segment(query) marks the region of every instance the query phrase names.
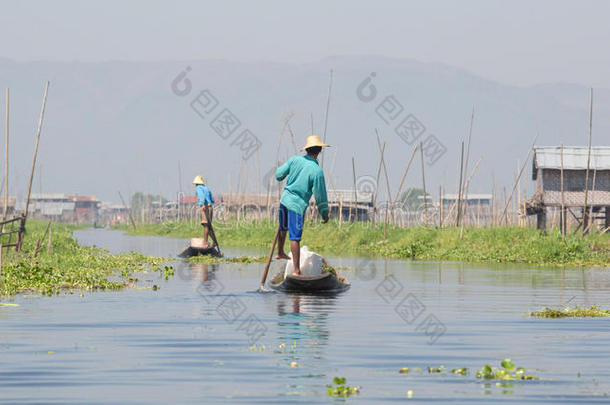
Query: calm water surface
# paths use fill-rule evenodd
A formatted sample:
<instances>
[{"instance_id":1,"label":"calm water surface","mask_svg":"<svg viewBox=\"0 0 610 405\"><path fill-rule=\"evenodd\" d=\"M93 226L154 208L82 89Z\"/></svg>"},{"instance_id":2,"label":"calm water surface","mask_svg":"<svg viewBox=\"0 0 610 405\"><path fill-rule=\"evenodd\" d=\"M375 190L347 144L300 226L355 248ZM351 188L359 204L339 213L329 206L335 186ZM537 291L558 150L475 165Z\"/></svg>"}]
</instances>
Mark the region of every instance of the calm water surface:
<instances>
[{"instance_id":1,"label":"calm water surface","mask_svg":"<svg viewBox=\"0 0 610 405\"><path fill-rule=\"evenodd\" d=\"M154 272L138 275L140 287L160 286L159 290L144 289L64 295L55 297L19 296L9 300L19 307L0 306L0 402L15 404L65 403L76 404L105 404L232 403L259 404L352 402L369 404L397 402L470 404L474 403L565 404L610 402L610 321L606 319L539 320L528 317L530 311L563 304L609 306L610 269L535 269L510 265L490 266L330 257L333 266L359 270L344 270L353 287L340 295L323 297L256 292L264 265L172 263L177 274L167 282ZM110 249L114 252L134 251L171 257L186 245L184 240L149 237L127 237L115 231L89 230L75 234L81 243ZM542 380L524 381L501 386L476 380L474 371L487 363L495 366L506 356ZM347 377L347 384L362 386L361 395L344 400L327 397L326 386L336 376ZM471 375L427 374L427 366L448 368L469 367ZM225 255L264 255L264 251L225 248ZM420 368L424 370L399 375L401 367Z\"/></svg>"}]
</instances>

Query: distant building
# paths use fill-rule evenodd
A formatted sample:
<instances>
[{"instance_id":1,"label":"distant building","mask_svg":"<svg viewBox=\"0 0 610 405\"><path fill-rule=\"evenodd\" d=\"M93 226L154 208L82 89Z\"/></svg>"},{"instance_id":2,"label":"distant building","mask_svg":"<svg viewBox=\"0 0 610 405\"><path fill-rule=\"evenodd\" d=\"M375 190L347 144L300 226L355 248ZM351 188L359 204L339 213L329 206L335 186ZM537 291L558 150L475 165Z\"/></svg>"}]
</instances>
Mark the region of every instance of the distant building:
<instances>
[{"instance_id":1,"label":"distant building","mask_svg":"<svg viewBox=\"0 0 610 405\"><path fill-rule=\"evenodd\" d=\"M16 197L9 197L7 207L8 207L7 212L7 216L10 216L9 217L14 215L16 211ZM0 214L3 214L5 202L4 197L0 197Z\"/></svg>"},{"instance_id":2,"label":"distant building","mask_svg":"<svg viewBox=\"0 0 610 405\"><path fill-rule=\"evenodd\" d=\"M585 184L587 183L587 202L588 209L593 209L594 219L605 219L605 227L610 226L610 147L593 147L589 158L589 152L587 147L563 147L555 146L551 147L535 147L534 152L532 172L532 179L538 182L535 195L526 204L526 211L528 215L538 215L538 228L543 229L546 225L546 207L566 207L561 214L564 222L568 211L582 220L585 201ZM587 166L589 160L589 175L587 182L586 178Z\"/></svg>"},{"instance_id":3,"label":"distant building","mask_svg":"<svg viewBox=\"0 0 610 405\"><path fill-rule=\"evenodd\" d=\"M462 197L462 203L466 207L490 207L492 203L493 194L468 194L463 196ZM442 203L444 207L450 206L457 203L459 197L458 194L444 194L442 197Z\"/></svg>"},{"instance_id":4,"label":"distant building","mask_svg":"<svg viewBox=\"0 0 610 405\"><path fill-rule=\"evenodd\" d=\"M73 195L58 193L49 193L45 194L32 194L30 198L29 214L33 217L58 222L87 223L95 223L97 219L100 202L95 196L81 195Z\"/></svg>"},{"instance_id":5,"label":"distant building","mask_svg":"<svg viewBox=\"0 0 610 405\"><path fill-rule=\"evenodd\" d=\"M129 208L119 204L110 204L102 203L99 212L98 221L100 224L109 225L124 224L129 222Z\"/></svg>"},{"instance_id":6,"label":"distant building","mask_svg":"<svg viewBox=\"0 0 610 405\"><path fill-rule=\"evenodd\" d=\"M95 196L89 195L69 195L68 198L74 202L74 222L79 223L90 223L95 224L98 220L98 211L100 207L101 203Z\"/></svg>"}]
</instances>

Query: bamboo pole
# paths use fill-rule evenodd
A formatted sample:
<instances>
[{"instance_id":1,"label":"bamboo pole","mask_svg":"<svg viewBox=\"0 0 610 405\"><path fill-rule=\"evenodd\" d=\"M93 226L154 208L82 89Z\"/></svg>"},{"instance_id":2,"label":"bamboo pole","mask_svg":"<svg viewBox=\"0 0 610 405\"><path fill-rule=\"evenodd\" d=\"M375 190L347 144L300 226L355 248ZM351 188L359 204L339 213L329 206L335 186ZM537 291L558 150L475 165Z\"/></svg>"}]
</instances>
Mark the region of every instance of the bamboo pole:
<instances>
[{"instance_id":1,"label":"bamboo pole","mask_svg":"<svg viewBox=\"0 0 610 405\"><path fill-rule=\"evenodd\" d=\"M470 155L471 142L473 126L474 116L474 106L473 104L472 110L469 132L467 144L466 157L464 164L464 173L468 174L468 170ZM464 212L462 212L458 215L463 216ZM468 189L465 189L466 194L468 193ZM464 210L465 209L463 205L462 206L462 210ZM464 193L464 189L462 189L462 193Z\"/></svg>"},{"instance_id":2,"label":"bamboo pole","mask_svg":"<svg viewBox=\"0 0 610 405\"><path fill-rule=\"evenodd\" d=\"M456 220L456 227L460 227L461 214L460 216L461 210L462 185L463 177L463 171L464 149L464 143L462 140L461 147L461 157L460 161L459 182L457 207Z\"/></svg>"},{"instance_id":3,"label":"bamboo pole","mask_svg":"<svg viewBox=\"0 0 610 405\"><path fill-rule=\"evenodd\" d=\"M329 83L326 106L325 117L323 132L323 143L326 143L327 127L328 120L329 114L329 109L331 97L332 84L333 78L333 71L331 68L330 72ZM323 168L324 164L324 154L322 155L321 164L321 168ZM312 133L313 135L313 130Z\"/></svg>"},{"instance_id":4,"label":"bamboo pole","mask_svg":"<svg viewBox=\"0 0 610 405\"><path fill-rule=\"evenodd\" d=\"M384 157L382 160L383 170L386 182L387 190L387 199L388 203L391 202L391 195L389 179L386 165ZM378 147L381 148L381 143L378 131L379 130L375 129L377 137ZM389 210L387 206L386 210L384 222L384 230L385 228L385 223L387 223L388 219L388 212ZM394 217L393 213L392 212L392 221Z\"/></svg>"},{"instance_id":5,"label":"bamboo pole","mask_svg":"<svg viewBox=\"0 0 610 405\"><path fill-rule=\"evenodd\" d=\"M588 199L588 182L589 178L590 164L592 144L592 129L593 107L593 87L590 90L590 112L589 119L590 117L589 130L588 153L587 160L587 164L585 180L585 190L583 212L583 227L582 236L584 236L588 228L588 224L589 220L587 211Z\"/></svg>"},{"instance_id":6,"label":"bamboo pole","mask_svg":"<svg viewBox=\"0 0 610 405\"><path fill-rule=\"evenodd\" d=\"M51 250L52 242L52 226L49 231L49 237L47 247L47 254L50 254Z\"/></svg>"},{"instance_id":7,"label":"bamboo pole","mask_svg":"<svg viewBox=\"0 0 610 405\"><path fill-rule=\"evenodd\" d=\"M127 207L127 206L123 197L120 191L118 191L119 196L122 202L125 209L127 210L130 221L135 231L136 227L136 224L134 219L132 215L131 209Z\"/></svg>"},{"instance_id":8,"label":"bamboo pole","mask_svg":"<svg viewBox=\"0 0 610 405\"><path fill-rule=\"evenodd\" d=\"M592 203L590 207L588 213L589 223L587 227L587 233L593 228L594 224L594 220L592 220L593 216L593 205ZM591 195L592 199L594 199L596 188L596 178L597 168L596 166L593 170L593 178Z\"/></svg>"},{"instance_id":9,"label":"bamboo pole","mask_svg":"<svg viewBox=\"0 0 610 405\"><path fill-rule=\"evenodd\" d=\"M4 201L3 220L5 220L7 216L8 212L9 190L9 133L9 87L6 90L6 108L5 131L5 170L4 193Z\"/></svg>"},{"instance_id":10,"label":"bamboo pole","mask_svg":"<svg viewBox=\"0 0 610 405\"><path fill-rule=\"evenodd\" d=\"M371 224L371 230L375 226L376 206L378 190L378 186L380 179L381 172L383 159L384 159L384 153L386 145L385 141L382 148L381 147L380 155L380 159L377 174L374 194L373 205L373 216Z\"/></svg>"},{"instance_id":11,"label":"bamboo pole","mask_svg":"<svg viewBox=\"0 0 610 405\"><path fill-rule=\"evenodd\" d=\"M517 180L514 184L511 192L509 196L508 195L508 200L506 201L502 216L501 216L500 220L506 219L506 215L509 203L510 203L513 194L517 185L517 181L519 180L528 161L532 150L539 135L537 132L535 136L526 158L524 162L518 175ZM504 197L507 198L507 196Z\"/></svg>"},{"instance_id":12,"label":"bamboo pole","mask_svg":"<svg viewBox=\"0 0 610 405\"><path fill-rule=\"evenodd\" d=\"M420 149L421 165L422 179L424 206L424 213L425 223L426 227L428 225L427 210L427 195L425 181L424 161L423 150L423 142L420 142Z\"/></svg>"},{"instance_id":13,"label":"bamboo pole","mask_svg":"<svg viewBox=\"0 0 610 405\"><path fill-rule=\"evenodd\" d=\"M352 203L349 208L349 220L351 223L352 219L352 207L355 203L356 211L356 215L357 213L357 196L356 181L355 163L353 155L352 157L352 161L353 181L353 189L354 199Z\"/></svg>"},{"instance_id":14,"label":"bamboo pole","mask_svg":"<svg viewBox=\"0 0 610 405\"><path fill-rule=\"evenodd\" d=\"M442 196L443 194L442 187L443 186L439 185L439 229L442 229L443 225L443 203Z\"/></svg>"},{"instance_id":15,"label":"bamboo pole","mask_svg":"<svg viewBox=\"0 0 610 405\"><path fill-rule=\"evenodd\" d=\"M469 186L469 185L481 162L483 158L481 156L477 162L474 167L472 172L465 184L465 189L468 190ZM465 221L461 221L460 234L460 240L461 238L462 240ZM468 196L468 194L466 194L466 199ZM466 210L463 211L466 212Z\"/></svg>"},{"instance_id":16,"label":"bamboo pole","mask_svg":"<svg viewBox=\"0 0 610 405\"><path fill-rule=\"evenodd\" d=\"M29 203L31 194L31 190L34 174L37 156L38 149L40 138L44 115L47 97L49 85L49 81L47 81L45 87L42 105L37 131L34 151L33 155L30 175L24 215L26 219L29 211Z\"/></svg>"},{"instance_id":17,"label":"bamboo pole","mask_svg":"<svg viewBox=\"0 0 610 405\"><path fill-rule=\"evenodd\" d=\"M393 206L397 202L400 196L401 191L408 172L415 155L415 154L418 149L419 145L416 145L412 152L412 153L409 160L402 177L396 194L393 202Z\"/></svg>"},{"instance_id":18,"label":"bamboo pole","mask_svg":"<svg viewBox=\"0 0 610 405\"><path fill-rule=\"evenodd\" d=\"M566 217L565 204L564 181L564 147L563 142L561 142L560 157L560 178L561 200L561 206L560 229L562 237L562 241L566 242L565 241L566 227Z\"/></svg>"},{"instance_id":19,"label":"bamboo pole","mask_svg":"<svg viewBox=\"0 0 610 405\"><path fill-rule=\"evenodd\" d=\"M518 184L517 191L518 195L517 202L518 200L517 207L517 222L518 226L522 226L521 215L519 215L519 211L521 206L521 179L519 179ZM520 165L520 161L518 159L517 164L517 169L519 170Z\"/></svg>"}]
</instances>

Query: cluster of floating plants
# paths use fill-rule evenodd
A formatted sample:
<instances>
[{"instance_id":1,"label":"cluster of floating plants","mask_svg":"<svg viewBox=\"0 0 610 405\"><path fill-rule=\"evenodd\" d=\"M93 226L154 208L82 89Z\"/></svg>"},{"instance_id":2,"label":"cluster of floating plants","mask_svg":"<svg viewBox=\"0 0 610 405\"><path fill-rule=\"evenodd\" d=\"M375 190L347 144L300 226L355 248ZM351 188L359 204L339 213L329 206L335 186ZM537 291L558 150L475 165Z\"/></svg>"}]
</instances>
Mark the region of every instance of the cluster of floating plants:
<instances>
[{"instance_id":1,"label":"cluster of floating plants","mask_svg":"<svg viewBox=\"0 0 610 405\"><path fill-rule=\"evenodd\" d=\"M165 280L169 280L169 278L174 276L174 268L171 266L166 265L158 270L162 273Z\"/></svg>"},{"instance_id":2,"label":"cluster of floating plants","mask_svg":"<svg viewBox=\"0 0 610 405\"><path fill-rule=\"evenodd\" d=\"M505 359L500 362L501 367L499 368L492 367L489 365L484 365L481 369L476 372L476 378L490 380L534 380L539 378L527 374L525 369L521 367L516 368L513 362L509 359ZM451 369L451 373L458 375L469 375L469 369L465 367ZM445 367L441 365L438 367L428 367L427 370L429 374L439 374L444 372ZM404 367L398 370L400 374L404 374L408 373L412 370L408 367ZM422 369L420 366L412 369L421 373Z\"/></svg>"},{"instance_id":3,"label":"cluster of floating plants","mask_svg":"<svg viewBox=\"0 0 610 405\"><path fill-rule=\"evenodd\" d=\"M189 262L196 263L203 263L207 264L224 263L243 264L258 263L263 263L268 259L263 256L249 257L251 256L227 257L216 257L208 255L200 255L198 256L194 256L187 259Z\"/></svg>"},{"instance_id":4,"label":"cluster of floating plants","mask_svg":"<svg viewBox=\"0 0 610 405\"><path fill-rule=\"evenodd\" d=\"M526 374L526 370L522 367L516 368L513 362L509 359L504 359L501 363L501 368L496 368L486 365L480 370L477 371L476 376L478 378L489 380L534 380L539 378Z\"/></svg>"},{"instance_id":5,"label":"cluster of floating plants","mask_svg":"<svg viewBox=\"0 0 610 405\"><path fill-rule=\"evenodd\" d=\"M346 381L345 377L335 377L333 380L333 384L327 384L328 389L327 392L329 396L336 397L347 397L355 395L358 395L360 391L360 387L356 386L353 387L345 385Z\"/></svg>"},{"instance_id":6,"label":"cluster of floating plants","mask_svg":"<svg viewBox=\"0 0 610 405\"><path fill-rule=\"evenodd\" d=\"M600 308L595 305L592 305L588 308L583 308L577 307L573 308L567 307L561 310L557 309L549 308L544 308L543 310L531 313L531 316L537 317L548 318L582 317L610 317L610 310L605 310Z\"/></svg>"}]
</instances>

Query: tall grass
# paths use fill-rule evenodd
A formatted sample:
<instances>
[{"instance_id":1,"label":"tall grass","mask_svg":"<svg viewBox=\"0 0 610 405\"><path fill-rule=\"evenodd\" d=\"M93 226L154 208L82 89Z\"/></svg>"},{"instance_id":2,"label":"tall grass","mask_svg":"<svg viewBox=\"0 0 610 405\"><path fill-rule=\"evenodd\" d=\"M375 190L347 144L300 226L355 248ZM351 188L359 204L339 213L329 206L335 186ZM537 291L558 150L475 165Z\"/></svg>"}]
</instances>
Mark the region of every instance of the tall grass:
<instances>
[{"instance_id":1,"label":"tall grass","mask_svg":"<svg viewBox=\"0 0 610 405\"><path fill-rule=\"evenodd\" d=\"M610 235L588 235L583 239L579 236L568 236L564 243L559 232L544 233L531 228L521 227L465 228L462 240L458 228L445 228L421 227L403 228L387 226L385 233L382 226L372 229L365 223L345 223L340 226L335 220L325 224L308 220L304 230L302 243L319 252L332 254L359 253L392 258L473 262L526 263L539 265L600 266L610 266ZM271 221L254 221L238 223L214 223L220 245L269 248L277 225ZM171 222L162 224L139 225L137 231L129 230L128 234L153 235L186 238L202 236L202 227L196 223Z\"/></svg>"}]
</instances>

